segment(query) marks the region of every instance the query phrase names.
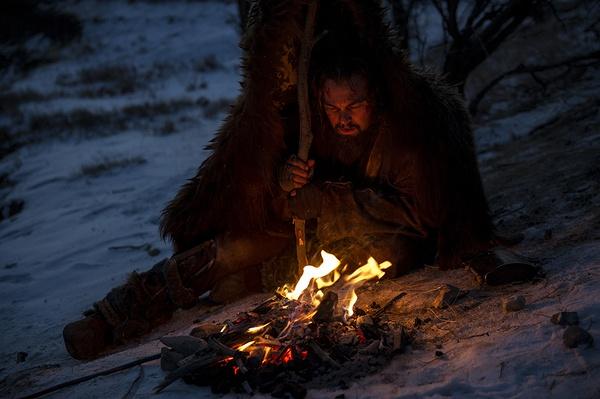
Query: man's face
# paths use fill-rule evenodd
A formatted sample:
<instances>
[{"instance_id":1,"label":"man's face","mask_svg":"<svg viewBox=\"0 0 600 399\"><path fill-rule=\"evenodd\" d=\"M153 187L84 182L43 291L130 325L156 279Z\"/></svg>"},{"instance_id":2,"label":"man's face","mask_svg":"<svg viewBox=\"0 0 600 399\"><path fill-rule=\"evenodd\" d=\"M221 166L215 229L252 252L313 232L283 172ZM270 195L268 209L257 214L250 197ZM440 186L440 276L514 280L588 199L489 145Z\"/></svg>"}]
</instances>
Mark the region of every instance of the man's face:
<instances>
[{"instance_id":1,"label":"man's face","mask_svg":"<svg viewBox=\"0 0 600 399\"><path fill-rule=\"evenodd\" d=\"M371 125L372 108L369 90L367 80L362 76L357 74L353 74L350 79L338 81L331 79L324 80L323 89L323 103L324 109L329 120L336 133L345 136L356 136L367 129Z\"/></svg>"}]
</instances>

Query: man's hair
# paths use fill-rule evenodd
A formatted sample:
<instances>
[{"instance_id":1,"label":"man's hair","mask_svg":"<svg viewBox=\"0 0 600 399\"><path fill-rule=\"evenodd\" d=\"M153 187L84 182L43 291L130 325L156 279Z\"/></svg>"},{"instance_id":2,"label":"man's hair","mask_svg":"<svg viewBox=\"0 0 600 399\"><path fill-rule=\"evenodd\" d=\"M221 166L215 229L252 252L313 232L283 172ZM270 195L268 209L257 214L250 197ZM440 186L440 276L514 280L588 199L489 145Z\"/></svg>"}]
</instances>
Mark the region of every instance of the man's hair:
<instances>
[{"instance_id":1,"label":"man's hair","mask_svg":"<svg viewBox=\"0 0 600 399\"><path fill-rule=\"evenodd\" d=\"M313 77L314 88L320 91L323 88L325 81L330 79L337 82L350 80L353 75L357 75L362 76L367 79L370 88L373 84L371 74L367 62L361 57L342 55L344 56L337 56L329 57L326 63L316 66Z\"/></svg>"},{"instance_id":2,"label":"man's hair","mask_svg":"<svg viewBox=\"0 0 600 399\"><path fill-rule=\"evenodd\" d=\"M321 105L322 99L322 91L325 81L330 79L337 82L344 81L350 81L353 75L359 75L366 79L370 93L376 100L379 103L378 93L380 88L377 76L374 70L375 66L370 63L368 54L360 50L360 46L353 42L346 40L338 40L334 37L324 39L316 45L311 58L310 79L310 83L314 99Z\"/></svg>"}]
</instances>

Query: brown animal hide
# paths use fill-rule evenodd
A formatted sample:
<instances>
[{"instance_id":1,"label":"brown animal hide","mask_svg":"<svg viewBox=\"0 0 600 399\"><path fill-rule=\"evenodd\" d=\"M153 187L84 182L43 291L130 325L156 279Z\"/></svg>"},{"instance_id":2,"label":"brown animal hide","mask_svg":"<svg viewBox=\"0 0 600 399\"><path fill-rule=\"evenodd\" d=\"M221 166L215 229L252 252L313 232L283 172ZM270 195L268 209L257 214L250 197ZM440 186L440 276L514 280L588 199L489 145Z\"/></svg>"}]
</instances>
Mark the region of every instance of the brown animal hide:
<instances>
[{"instance_id":1,"label":"brown animal hide","mask_svg":"<svg viewBox=\"0 0 600 399\"><path fill-rule=\"evenodd\" d=\"M386 131L381 142L373 149L375 168L369 166L371 180L392 188L408 198L416 219L436 238L439 261L442 268L457 266L461 255L484 248L493 236L493 228L482 186L475 155L469 116L455 90L436 76L415 70L395 46L398 41L384 22L383 11L377 0L332 0L320 2L316 31L351 39L372 64L380 81L376 82L385 106L382 115ZM208 147L212 154L201 164L195 177L185 184L163 212L161 233L173 241L175 251L181 251L222 233L267 229L282 221L274 205L282 195L276 181L276 169L297 147L297 128L289 127L292 117L283 110L295 109L295 68L306 0L259 0L252 5L248 31L240 44L244 51L242 92L219 131ZM315 136L324 129L317 99L313 98L313 121ZM319 157L318 137L311 156Z\"/></svg>"}]
</instances>

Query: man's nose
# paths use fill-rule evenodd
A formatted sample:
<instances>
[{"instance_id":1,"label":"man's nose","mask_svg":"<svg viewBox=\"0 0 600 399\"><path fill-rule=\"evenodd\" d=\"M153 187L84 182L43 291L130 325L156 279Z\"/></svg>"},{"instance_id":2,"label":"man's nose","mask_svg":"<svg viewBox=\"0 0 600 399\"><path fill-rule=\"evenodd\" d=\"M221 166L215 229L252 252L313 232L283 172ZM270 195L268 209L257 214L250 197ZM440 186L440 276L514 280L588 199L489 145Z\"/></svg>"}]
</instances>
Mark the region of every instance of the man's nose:
<instances>
[{"instance_id":1,"label":"man's nose","mask_svg":"<svg viewBox=\"0 0 600 399\"><path fill-rule=\"evenodd\" d=\"M351 113L347 111L342 111L340 115L340 121L344 123L346 123L351 122L352 118Z\"/></svg>"}]
</instances>

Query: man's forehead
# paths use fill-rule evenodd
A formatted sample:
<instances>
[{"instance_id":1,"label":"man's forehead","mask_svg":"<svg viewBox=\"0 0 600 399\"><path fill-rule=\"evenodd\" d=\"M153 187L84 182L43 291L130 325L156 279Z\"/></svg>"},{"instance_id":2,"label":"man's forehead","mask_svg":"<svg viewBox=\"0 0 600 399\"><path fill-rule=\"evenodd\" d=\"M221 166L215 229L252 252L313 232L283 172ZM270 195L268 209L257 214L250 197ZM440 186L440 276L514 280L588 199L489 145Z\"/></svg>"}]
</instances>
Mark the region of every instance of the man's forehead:
<instances>
[{"instance_id":1,"label":"man's forehead","mask_svg":"<svg viewBox=\"0 0 600 399\"><path fill-rule=\"evenodd\" d=\"M350 78L344 79L326 79L323 84L323 93L326 100L345 100L362 99L368 95L368 84L367 80L364 76L357 74L353 74Z\"/></svg>"}]
</instances>

